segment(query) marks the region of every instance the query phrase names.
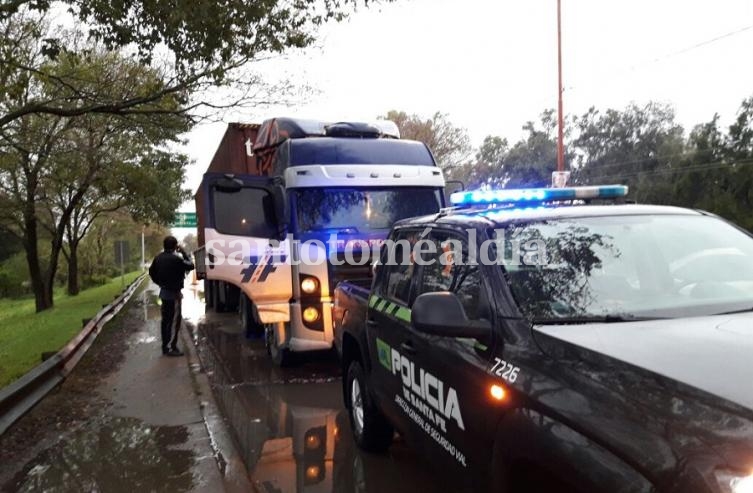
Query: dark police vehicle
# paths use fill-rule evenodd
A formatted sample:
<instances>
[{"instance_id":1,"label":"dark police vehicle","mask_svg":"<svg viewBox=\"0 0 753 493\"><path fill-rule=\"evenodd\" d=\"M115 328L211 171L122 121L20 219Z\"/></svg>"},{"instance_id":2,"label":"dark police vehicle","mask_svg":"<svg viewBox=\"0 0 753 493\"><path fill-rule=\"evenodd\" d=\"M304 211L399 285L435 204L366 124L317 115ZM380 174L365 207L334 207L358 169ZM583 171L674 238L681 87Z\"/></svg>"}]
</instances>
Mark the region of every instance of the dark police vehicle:
<instances>
[{"instance_id":1,"label":"dark police vehicle","mask_svg":"<svg viewBox=\"0 0 753 493\"><path fill-rule=\"evenodd\" d=\"M335 297L335 337L344 368L344 392L356 442L364 449L379 451L389 447L395 429L435 466L495 491L509 491L521 478L540 484L521 491L688 492L753 493L753 238L743 230L708 213L674 207L625 204L626 186L469 192L452 194L456 209L397 223L383 248L370 291L365 283L347 282L338 285Z\"/></svg>"}]
</instances>

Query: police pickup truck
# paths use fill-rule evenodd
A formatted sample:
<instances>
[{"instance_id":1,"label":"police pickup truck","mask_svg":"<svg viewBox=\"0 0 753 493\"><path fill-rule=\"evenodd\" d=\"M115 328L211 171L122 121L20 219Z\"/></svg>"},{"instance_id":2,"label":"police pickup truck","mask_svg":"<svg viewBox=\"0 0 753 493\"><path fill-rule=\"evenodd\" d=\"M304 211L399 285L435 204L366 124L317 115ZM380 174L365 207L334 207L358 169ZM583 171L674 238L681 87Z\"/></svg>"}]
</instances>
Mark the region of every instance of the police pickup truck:
<instances>
[{"instance_id":1,"label":"police pickup truck","mask_svg":"<svg viewBox=\"0 0 753 493\"><path fill-rule=\"evenodd\" d=\"M627 187L617 186L461 192L452 195L453 209L396 223L381 252L370 291L366 282L343 282L337 287L334 306L335 338L343 366L343 390L356 442L364 449L378 451L389 447L395 429L437 468L491 491L680 492L753 493L753 236L712 214L682 208L626 204ZM521 481L536 485L516 489Z\"/></svg>"}]
</instances>

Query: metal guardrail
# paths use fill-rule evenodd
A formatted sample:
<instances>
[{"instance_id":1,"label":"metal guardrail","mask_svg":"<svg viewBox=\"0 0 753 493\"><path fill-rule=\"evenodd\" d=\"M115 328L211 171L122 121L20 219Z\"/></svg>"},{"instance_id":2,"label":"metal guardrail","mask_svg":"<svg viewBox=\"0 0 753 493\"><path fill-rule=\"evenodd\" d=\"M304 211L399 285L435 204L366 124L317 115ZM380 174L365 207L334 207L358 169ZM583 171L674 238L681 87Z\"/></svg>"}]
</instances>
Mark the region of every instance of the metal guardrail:
<instances>
[{"instance_id":1,"label":"metal guardrail","mask_svg":"<svg viewBox=\"0 0 753 493\"><path fill-rule=\"evenodd\" d=\"M0 436L39 402L52 390L63 382L90 347L105 324L114 317L127 302L144 279L147 274L142 274L110 304L105 306L90 320L85 324L81 331L60 350L15 381L0 390Z\"/></svg>"}]
</instances>

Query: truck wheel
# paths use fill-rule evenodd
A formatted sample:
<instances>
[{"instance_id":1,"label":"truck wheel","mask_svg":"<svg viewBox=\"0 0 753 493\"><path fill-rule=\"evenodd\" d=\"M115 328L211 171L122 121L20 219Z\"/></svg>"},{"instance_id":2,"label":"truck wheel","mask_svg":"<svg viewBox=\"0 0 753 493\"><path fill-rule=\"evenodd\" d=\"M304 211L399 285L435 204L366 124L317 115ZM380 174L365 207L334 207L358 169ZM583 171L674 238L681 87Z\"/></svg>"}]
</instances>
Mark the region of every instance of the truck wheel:
<instances>
[{"instance_id":1,"label":"truck wheel","mask_svg":"<svg viewBox=\"0 0 753 493\"><path fill-rule=\"evenodd\" d=\"M214 281L206 280L204 282L205 290L204 297L207 310L208 309L214 309L214 297L213 293L214 285L213 286Z\"/></svg>"},{"instance_id":2,"label":"truck wheel","mask_svg":"<svg viewBox=\"0 0 753 493\"><path fill-rule=\"evenodd\" d=\"M292 361L292 355L289 349L280 347L277 341L274 324L268 324L265 328L265 342L268 353L275 365L279 367L289 367Z\"/></svg>"},{"instance_id":3,"label":"truck wheel","mask_svg":"<svg viewBox=\"0 0 753 493\"><path fill-rule=\"evenodd\" d=\"M223 281L217 281L214 286L212 291L213 299L212 304L216 313L222 313L227 311L226 307L226 303L221 301L222 297L220 291L225 289Z\"/></svg>"},{"instance_id":4,"label":"truck wheel","mask_svg":"<svg viewBox=\"0 0 753 493\"><path fill-rule=\"evenodd\" d=\"M256 339L261 339L264 335L264 326L256 322L253 312L251 303L245 295L246 294L241 294L239 305L239 315L241 327L244 331L247 338Z\"/></svg>"},{"instance_id":5,"label":"truck wheel","mask_svg":"<svg viewBox=\"0 0 753 493\"><path fill-rule=\"evenodd\" d=\"M371 400L366 384L366 380L361 365L358 361L352 361L347 372L347 393L349 414L354 438L358 446L366 451L377 452L385 452L392 442L394 431L392 427L380 411L376 408Z\"/></svg>"}]
</instances>

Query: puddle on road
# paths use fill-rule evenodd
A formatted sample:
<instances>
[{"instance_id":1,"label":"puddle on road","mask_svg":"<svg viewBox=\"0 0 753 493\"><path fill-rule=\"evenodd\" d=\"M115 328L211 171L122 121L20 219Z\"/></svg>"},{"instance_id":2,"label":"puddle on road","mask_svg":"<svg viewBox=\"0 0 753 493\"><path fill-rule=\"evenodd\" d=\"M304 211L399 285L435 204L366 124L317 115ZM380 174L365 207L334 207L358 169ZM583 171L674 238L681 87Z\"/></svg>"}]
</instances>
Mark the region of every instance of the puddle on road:
<instances>
[{"instance_id":1,"label":"puddle on road","mask_svg":"<svg viewBox=\"0 0 753 493\"><path fill-rule=\"evenodd\" d=\"M136 491L189 491L194 485L191 471L195 460L194 453L186 449L189 433L185 427L149 426L134 418L104 417L100 420L88 422L61 439L53 446L45 450L25 466L3 490L25 492L66 492L99 491L132 493Z\"/></svg>"},{"instance_id":2,"label":"puddle on road","mask_svg":"<svg viewBox=\"0 0 753 493\"><path fill-rule=\"evenodd\" d=\"M221 362L228 384L268 384L323 383L340 381L340 370L336 355L332 352L324 352L308 353L299 358L299 362L288 368L282 369L273 365L262 340L256 339L248 340L243 333L239 333L238 317L232 314L221 314L207 313L203 322L198 325L198 333L194 335L194 340L198 336L200 349L210 343L217 354L222 355Z\"/></svg>"},{"instance_id":3,"label":"puddle on road","mask_svg":"<svg viewBox=\"0 0 753 493\"><path fill-rule=\"evenodd\" d=\"M343 406L338 364L333 355L317 355L292 368L280 369L272 366L261 341L249 341L237 330L237 319L208 313L205 322L196 329L203 368L211 377L215 396L231 428L243 460L258 491L273 493L332 493L342 491L361 493L445 492L455 489L435 477L436 473L399 439L387 454L379 455L362 453L356 446L351 435L348 415Z\"/></svg>"}]
</instances>

